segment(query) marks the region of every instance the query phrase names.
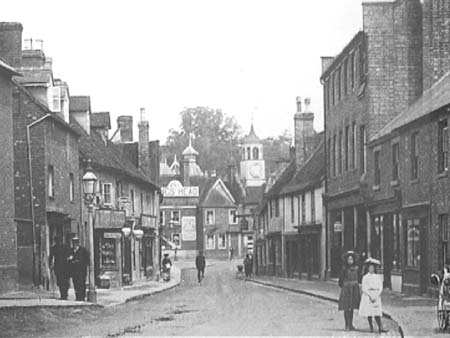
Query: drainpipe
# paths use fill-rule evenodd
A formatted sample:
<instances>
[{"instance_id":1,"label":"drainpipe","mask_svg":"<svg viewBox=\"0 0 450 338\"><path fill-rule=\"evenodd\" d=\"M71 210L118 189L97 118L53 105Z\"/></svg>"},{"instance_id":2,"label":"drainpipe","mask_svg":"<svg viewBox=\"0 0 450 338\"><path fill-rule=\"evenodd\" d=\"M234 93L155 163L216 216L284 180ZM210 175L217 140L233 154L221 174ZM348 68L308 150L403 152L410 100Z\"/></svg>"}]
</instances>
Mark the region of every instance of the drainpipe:
<instances>
[{"instance_id":1,"label":"drainpipe","mask_svg":"<svg viewBox=\"0 0 450 338\"><path fill-rule=\"evenodd\" d=\"M52 114L47 114L32 123L27 125L27 143L28 161L29 177L30 193L31 213L32 225L33 229L32 233L33 247L33 267L32 269L33 283L35 286L39 285L40 275L40 270L36 281L36 273L37 273L36 269L37 249L37 240L35 231L36 225L35 221L34 198L34 194L32 174L31 151L31 142L30 129L34 126L42 121Z\"/></svg>"}]
</instances>

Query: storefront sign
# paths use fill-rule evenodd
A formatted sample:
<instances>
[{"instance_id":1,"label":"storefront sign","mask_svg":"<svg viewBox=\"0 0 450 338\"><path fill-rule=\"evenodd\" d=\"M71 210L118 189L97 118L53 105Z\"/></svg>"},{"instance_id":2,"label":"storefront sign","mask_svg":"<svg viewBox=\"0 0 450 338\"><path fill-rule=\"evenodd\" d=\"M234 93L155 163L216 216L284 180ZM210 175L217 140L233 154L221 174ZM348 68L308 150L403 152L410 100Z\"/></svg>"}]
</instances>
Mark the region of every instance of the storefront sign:
<instances>
[{"instance_id":1,"label":"storefront sign","mask_svg":"<svg viewBox=\"0 0 450 338\"><path fill-rule=\"evenodd\" d=\"M142 214L141 217L141 224L142 228L149 229L156 229L157 220L157 216L145 215Z\"/></svg>"},{"instance_id":2,"label":"storefront sign","mask_svg":"<svg viewBox=\"0 0 450 338\"><path fill-rule=\"evenodd\" d=\"M96 210L95 215L95 229L121 229L125 224L125 212L120 210L100 209L101 210Z\"/></svg>"},{"instance_id":3,"label":"storefront sign","mask_svg":"<svg viewBox=\"0 0 450 338\"><path fill-rule=\"evenodd\" d=\"M122 233L104 233L103 237L109 239L120 239L122 235L120 234Z\"/></svg>"},{"instance_id":4,"label":"storefront sign","mask_svg":"<svg viewBox=\"0 0 450 338\"><path fill-rule=\"evenodd\" d=\"M344 228L342 223L338 222L337 222L335 223L334 224L334 232L343 232Z\"/></svg>"},{"instance_id":5,"label":"storefront sign","mask_svg":"<svg viewBox=\"0 0 450 338\"><path fill-rule=\"evenodd\" d=\"M196 217L194 216L184 216L186 217L182 217L182 240L185 241L195 241L196 239Z\"/></svg>"},{"instance_id":6,"label":"storefront sign","mask_svg":"<svg viewBox=\"0 0 450 338\"><path fill-rule=\"evenodd\" d=\"M169 183L167 187L163 187L162 189L162 193L164 197L198 197L199 195L199 187L195 186L191 186L185 187L182 186L181 182L177 181L178 180L174 180Z\"/></svg>"}]
</instances>

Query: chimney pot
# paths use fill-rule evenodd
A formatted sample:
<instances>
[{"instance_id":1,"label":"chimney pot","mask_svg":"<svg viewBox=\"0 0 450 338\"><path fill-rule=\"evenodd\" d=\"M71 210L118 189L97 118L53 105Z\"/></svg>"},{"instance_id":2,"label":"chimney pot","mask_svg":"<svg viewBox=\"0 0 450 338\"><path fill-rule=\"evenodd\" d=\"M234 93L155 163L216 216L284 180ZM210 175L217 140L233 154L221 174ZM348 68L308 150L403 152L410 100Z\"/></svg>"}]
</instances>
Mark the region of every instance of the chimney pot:
<instances>
[{"instance_id":1,"label":"chimney pot","mask_svg":"<svg viewBox=\"0 0 450 338\"><path fill-rule=\"evenodd\" d=\"M301 97L297 97L296 99L297 105L297 113L301 113L302 109L302 102Z\"/></svg>"},{"instance_id":2,"label":"chimney pot","mask_svg":"<svg viewBox=\"0 0 450 338\"><path fill-rule=\"evenodd\" d=\"M140 121L145 121L145 108L140 108Z\"/></svg>"},{"instance_id":3,"label":"chimney pot","mask_svg":"<svg viewBox=\"0 0 450 338\"><path fill-rule=\"evenodd\" d=\"M305 98L304 102L305 104L305 113L310 112L310 108L311 100L310 98Z\"/></svg>"}]
</instances>

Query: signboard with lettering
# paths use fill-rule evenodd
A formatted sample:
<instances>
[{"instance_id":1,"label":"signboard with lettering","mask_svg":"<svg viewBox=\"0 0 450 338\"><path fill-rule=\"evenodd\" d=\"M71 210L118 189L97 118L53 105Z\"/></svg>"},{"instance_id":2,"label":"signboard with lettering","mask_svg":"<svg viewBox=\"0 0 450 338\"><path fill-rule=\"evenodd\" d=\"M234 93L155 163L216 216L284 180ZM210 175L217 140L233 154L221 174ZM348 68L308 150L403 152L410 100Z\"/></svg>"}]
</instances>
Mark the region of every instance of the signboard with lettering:
<instances>
[{"instance_id":1,"label":"signboard with lettering","mask_svg":"<svg viewBox=\"0 0 450 338\"><path fill-rule=\"evenodd\" d=\"M334 232L343 232L343 224L339 222L335 222L334 225Z\"/></svg>"},{"instance_id":2,"label":"signboard with lettering","mask_svg":"<svg viewBox=\"0 0 450 338\"><path fill-rule=\"evenodd\" d=\"M186 216L182 218L181 226L182 230L182 240L185 241L195 241L196 239L196 217L194 216Z\"/></svg>"},{"instance_id":3,"label":"signboard with lettering","mask_svg":"<svg viewBox=\"0 0 450 338\"><path fill-rule=\"evenodd\" d=\"M113 210L109 209L100 209L95 211L95 229L121 229L125 224L126 219L124 211Z\"/></svg>"},{"instance_id":4,"label":"signboard with lettering","mask_svg":"<svg viewBox=\"0 0 450 338\"><path fill-rule=\"evenodd\" d=\"M176 181L178 180L174 180L169 183L167 187L163 187L162 189L162 193L164 197L198 197L199 195L199 187L197 186L191 186L183 187L181 183L182 182Z\"/></svg>"},{"instance_id":5,"label":"signboard with lettering","mask_svg":"<svg viewBox=\"0 0 450 338\"><path fill-rule=\"evenodd\" d=\"M157 216L147 215L142 214L141 217L141 226L146 229L156 229L157 220Z\"/></svg>"}]
</instances>

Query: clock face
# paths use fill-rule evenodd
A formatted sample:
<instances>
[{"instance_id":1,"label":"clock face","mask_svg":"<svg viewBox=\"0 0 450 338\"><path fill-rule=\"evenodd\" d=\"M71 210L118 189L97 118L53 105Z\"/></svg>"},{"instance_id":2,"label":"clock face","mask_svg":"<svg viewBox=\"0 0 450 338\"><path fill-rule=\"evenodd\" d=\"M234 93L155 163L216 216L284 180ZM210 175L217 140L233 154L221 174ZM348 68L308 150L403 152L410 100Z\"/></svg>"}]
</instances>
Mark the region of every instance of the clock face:
<instances>
[{"instance_id":1,"label":"clock face","mask_svg":"<svg viewBox=\"0 0 450 338\"><path fill-rule=\"evenodd\" d=\"M250 167L250 175L255 178L259 178L261 175L262 168L260 163L252 163Z\"/></svg>"}]
</instances>

